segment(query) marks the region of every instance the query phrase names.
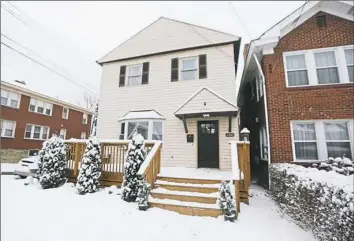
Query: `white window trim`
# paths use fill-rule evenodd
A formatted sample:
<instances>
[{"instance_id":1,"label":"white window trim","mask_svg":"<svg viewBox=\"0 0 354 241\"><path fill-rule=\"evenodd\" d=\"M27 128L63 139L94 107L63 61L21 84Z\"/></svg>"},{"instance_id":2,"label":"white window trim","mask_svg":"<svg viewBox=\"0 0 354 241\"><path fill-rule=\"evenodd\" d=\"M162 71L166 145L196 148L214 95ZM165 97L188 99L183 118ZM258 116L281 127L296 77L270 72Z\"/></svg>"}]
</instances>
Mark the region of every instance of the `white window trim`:
<instances>
[{"instance_id":1,"label":"white window trim","mask_svg":"<svg viewBox=\"0 0 354 241\"><path fill-rule=\"evenodd\" d=\"M340 46L325 48L313 49L296 51L286 52L283 53L283 62L285 78L286 86L288 88L307 87L311 86L315 86L336 85L341 84L354 83L349 81L349 75L347 67L347 63L344 50L347 49L354 48L354 45L346 45L344 46ZM318 83L317 72L317 68L316 66L314 53L325 52L329 51L334 51L335 53L336 62L338 70L339 79L339 83L335 83L321 84ZM286 62L286 56L298 55L303 53L305 56L305 60L306 68L308 76L309 84L305 85L289 86L288 78L287 73L288 72ZM306 70L304 69L298 69L301 70ZM288 70L291 71L296 71L294 70Z\"/></svg>"},{"instance_id":2,"label":"white window trim","mask_svg":"<svg viewBox=\"0 0 354 241\"><path fill-rule=\"evenodd\" d=\"M24 139L29 140L37 140L41 141L49 139L50 129L50 127L48 126L44 126L36 124L27 123L25 127L24 135ZM34 126L40 126L41 128L40 134L40 138L39 139L33 138L34 132ZM31 137L29 138L26 137L26 134L27 126L30 125L32 126L31 131ZM48 128L47 135L47 139L42 139L43 133L43 127L47 127Z\"/></svg>"},{"instance_id":3,"label":"white window trim","mask_svg":"<svg viewBox=\"0 0 354 241\"><path fill-rule=\"evenodd\" d=\"M146 140L154 140L152 139L153 127L153 122L158 122L162 123L162 140L160 141L163 141L165 133L164 130L164 122L163 120L155 119L130 119L128 120L120 121L119 124L121 128L121 123L125 123L124 132L124 140L127 140L128 134L128 122L148 122L148 139ZM119 134L120 137L121 134ZM120 133L122 132L118 132Z\"/></svg>"},{"instance_id":4,"label":"white window trim","mask_svg":"<svg viewBox=\"0 0 354 241\"><path fill-rule=\"evenodd\" d=\"M62 112L62 119L64 119L68 120L69 114L69 108L63 107ZM65 119L64 115L64 109L68 110L67 111L67 115Z\"/></svg>"},{"instance_id":5,"label":"white window trim","mask_svg":"<svg viewBox=\"0 0 354 241\"><path fill-rule=\"evenodd\" d=\"M32 97L31 96L28 108L28 111L34 113L43 115L48 116L52 116L53 112L53 104L42 100L41 99L37 99ZM37 112L38 102L38 101L43 102L44 113L43 111L43 113ZM31 102L32 99L36 100L35 101L35 109L34 111L30 110ZM47 104L51 106L50 110L50 115L48 115L44 112L46 111L45 105Z\"/></svg>"},{"instance_id":6,"label":"white window trim","mask_svg":"<svg viewBox=\"0 0 354 241\"><path fill-rule=\"evenodd\" d=\"M65 140L66 139L67 129L61 128L59 134L60 138L61 136L61 132L63 129L64 131L63 130L64 133L64 134L62 138Z\"/></svg>"},{"instance_id":7,"label":"white window trim","mask_svg":"<svg viewBox=\"0 0 354 241\"><path fill-rule=\"evenodd\" d=\"M345 73L348 77L349 84L350 83L354 83L354 82L350 82L348 68L350 66L354 66L354 63L349 65L346 60L345 51L345 50L352 49L354 50L354 45L350 46L345 46L344 49L344 56L346 65L345 67L347 68L344 68L343 72L345 72Z\"/></svg>"},{"instance_id":8,"label":"white window trim","mask_svg":"<svg viewBox=\"0 0 354 241\"><path fill-rule=\"evenodd\" d=\"M291 136L292 148L293 157L293 161L300 162L315 162L327 160L328 156L326 142L327 142L325 136L324 123L347 122L349 137L350 146L352 157L354 157L354 119L325 119L321 120L294 120L290 121ZM300 141L303 142L316 142L317 144L317 152L318 160L297 160L296 158L295 147L295 143L293 131L293 125L296 124L308 124L312 122L315 126L316 141ZM332 141L330 142L334 142L336 141Z\"/></svg>"},{"instance_id":9,"label":"white window trim","mask_svg":"<svg viewBox=\"0 0 354 241\"><path fill-rule=\"evenodd\" d=\"M267 153L267 157L265 159L264 154L265 154L264 151L263 145L265 145L265 150L266 148L268 152L268 143L266 146L264 142L263 144L263 139L265 139L266 143L268 139L267 134L266 127L265 125L263 126L259 129L260 146L260 159L263 160L268 160L269 156L269 153Z\"/></svg>"},{"instance_id":10,"label":"white window trim","mask_svg":"<svg viewBox=\"0 0 354 241\"><path fill-rule=\"evenodd\" d=\"M199 79L199 60L198 56L193 56L191 57L187 57L179 58L179 80L182 81L191 81ZM182 78L182 72L187 71L182 69L183 65L184 64L182 64L184 60L189 60L192 59L196 60L196 77L195 79L185 80ZM186 69L189 70L193 70L191 69Z\"/></svg>"},{"instance_id":11,"label":"white window trim","mask_svg":"<svg viewBox=\"0 0 354 241\"><path fill-rule=\"evenodd\" d=\"M19 93L5 89L2 89L2 90L7 92L8 93L7 100L7 104L5 105L3 105L0 103L2 106L5 106L10 108L19 109L21 100L21 96L23 96ZM13 107L10 105L11 101L10 97L10 93L16 94L18 95L17 106L15 107Z\"/></svg>"},{"instance_id":12,"label":"white window trim","mask_svg":"<svg viewBox=\"0 0 354 241\"><path fill-rule=\"evenodd\" d=\"M126 67L126 71L125 80L126 86L130 86L130 87L134 86L138 86L142 85L143 68L143 64L142 63L140 64L127 65ZM129 83L129 76L130 68L135 67L140 66L141 68L140 83L141 84L131 85Z\"/></svg>"},{"instance_id":13,"label":"white window trim","mask_svg":"<svg viewBox=\"0 0 354 241\"><path fill-rule=\"evenodd\" d=\"M257 102L259 102L259 101L264 94L263 87L262 79L261 76L257 76L259 77L256 77L256 86L257 98Z\"/></svg>"},{"instance_id":14,"label":"white window trim","mask_svg":"<svg viewBox=\"0 0 354 241\"><path fill-rule=\"evenodd\" d=\"M82 124L85 124L85 126L88 122L88 114L87 113L83 113L82 120ZM86 118L83 117L87 116L86 117ZM85 123L84 121L85 119Z\"/></svg>"},{"instance_id":15,"label":"white window trim","mask_svg":"<svg viewBox=\"0 0 354 241\"><path fill-rule=\"evenodd\" d=\"M80 139L86 139L86 132L81 132L80 137ZM83 135L84 133L84 137L82 137Z\"/></svg>"},{"instance_id":16,"label":"white window trim","mask_svg":"<svg viewBox=\"0 0 354 241\"><path fill-rule=\"evenodd\" d=\"M10 122L14 123L12 132L12 136L5 136L5 128L2 129L0 134L1 136L1 138L15 138L16 125L16 121L1 119L1 121L6 122Z\"/></svg>"}]
</instances>

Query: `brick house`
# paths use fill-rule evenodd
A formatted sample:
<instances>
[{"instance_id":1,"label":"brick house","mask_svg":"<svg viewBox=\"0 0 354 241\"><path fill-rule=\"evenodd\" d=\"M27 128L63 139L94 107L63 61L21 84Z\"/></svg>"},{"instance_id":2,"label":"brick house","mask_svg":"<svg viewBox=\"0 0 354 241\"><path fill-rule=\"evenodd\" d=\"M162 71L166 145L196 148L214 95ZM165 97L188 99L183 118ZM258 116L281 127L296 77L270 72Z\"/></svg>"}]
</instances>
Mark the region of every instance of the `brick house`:
<instances>
[{"instance_id":1,"label":"brick house","mask_svg":"<svg viewBox=\"0 0 354 241\"><path fill-rule=\"evenodd\" d=\"M308 163L344 155L352 159L354 155L354 144L353 139L354 123L354 30L353 3L342 1L317 1L306 3L278 23L262 35L245 46L245 66L240 86L238 98L238 105L240 109L240 128L246 127L250 130L252 170L252 174L262 184L268 187L268 165L272 163L287 162Z\"/></svg>"},{"instance_id":2,"label":"brick house","mask_svg":"<svg viewBox=\"0 0 354 241\"><path fill-rule=\"evenodd\" d=\"M16 82L12 83L1 81L1 162L17 162L22 158L37 152L42 146L43 141L54 134L58 135L65 139L74 138L85 138L89 135L91 123L92 112L89 110L33 91L27 88L24 82Z\"/></svg>"}]
</instances>

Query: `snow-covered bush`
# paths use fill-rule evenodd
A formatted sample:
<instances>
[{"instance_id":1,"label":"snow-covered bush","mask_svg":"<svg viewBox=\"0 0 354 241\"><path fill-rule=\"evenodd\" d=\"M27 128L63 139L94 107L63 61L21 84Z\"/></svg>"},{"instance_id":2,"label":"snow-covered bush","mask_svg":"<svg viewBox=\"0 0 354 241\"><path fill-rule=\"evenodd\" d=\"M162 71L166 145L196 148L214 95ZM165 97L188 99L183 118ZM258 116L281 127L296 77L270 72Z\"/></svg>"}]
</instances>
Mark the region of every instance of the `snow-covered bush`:
<instances>
[{"instance_id":1,"label":"snow-covered bush","mask_svg":"<svg viewBox=\"0 0 354 241\"><path fill-rule=\"evenodd\" d=\"M100 147L100 143L97 137L93 136L88 139L84 153L82 163L77 180L76 187L80 195L81 194L92 193L99 190L99 179L101 175L100 165L101 161L100 155L101 151Z\"/></svg>"},{"instance_id":2,"label":"snow-covered bush","mask_svg":"<svg viewBox=\"0 0 354 241\"><path fill-rule=\"evenodd\" d=\"M220 186L218 195L217 199L217 203L220 209L226 217L227 216L231 216L233 211L235 211L235 199L232 194L231 191L230 185L225 181L223 181Z\"/></svg>"},{"instance_id":3,"label":"snow-covered bush","mask_svg":"<svg viewBox=\"0 0 354 241\"><path fill-rule=\"evenodd\" d=\"M138 192L137 197L138 205L140 210L145 210L148 208L148 204L149 188L147 184L145 179L139 179L138 188Z\"/></svg>"},{"instance_id":4,"label":"snow-covered bush","mask_svg":"<svg viewBox=\"0 0 354 241\"><path fill-rule=\"evenodd\" d=\"M42 148L39 152L39 157L38 170L36 174L36 178L38 178L39 182L43 189L59 187L61 185L65 183L66 179L66 167L67 163L66 154L66 145L62 139L54 135L54 136L44 142Z\"/></svg>"},{"instance_id":5,"label":"snow-covered bush","mask_svg":"<svg viewBox=\"0 0 354 241\"><path fill-rule=\"evenodd\" d=\"M124 165L124 174L122 186L122 199L129 202L136 201L138 189L138 184L139 178L137 174L141 165L146 158L146 154L143 135L135 133L129 145L128 155Z\"/></svg>"},{"instance_id":6,"label":"snow-covered bush","mask_svg":"<svg viewBox=\"0 0 354 241\"><path fill-rule=\"evenodd\" d=\"M314 168L306 168L298 165L290 164L272 164L270 168L270 193L284 211L295 220L302 227L312 230L315 235L321 240L331 240L342 241L353 240L354 234L354 207L353 176L349 176L339 175L332 171L319 170Z\"/></svg>"},{"instance_id":7,"label":"snow-covered bush","mask_svg":"<svg viewBox=\"0 0 354 241\"><path fill-rule=\"evenodd\" d=\"M335 158L329 157L328 159L322 162L313 164L312 167L316 168L320 170L330 171L334 171L340 174L345 175L352 175L354 172L354 162L349 159L350 158L344 157L343 158L339 157Z\"/></svg>"}]
</instances>

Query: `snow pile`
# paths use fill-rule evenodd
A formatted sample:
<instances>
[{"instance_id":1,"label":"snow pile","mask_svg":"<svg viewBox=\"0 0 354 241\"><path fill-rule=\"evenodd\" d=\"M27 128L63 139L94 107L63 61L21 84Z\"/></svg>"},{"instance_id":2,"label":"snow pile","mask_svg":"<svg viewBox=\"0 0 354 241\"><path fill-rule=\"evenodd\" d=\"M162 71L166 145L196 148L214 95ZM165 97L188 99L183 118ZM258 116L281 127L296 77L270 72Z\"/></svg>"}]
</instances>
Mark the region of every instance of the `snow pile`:
<instances>
[{"instance_id":1,"label":"snow pile","mask_svg":"<svg viewBox=\"0 0 354 241\"><path fill-rule=\"evenodd\" d=\"M326 171L313 168L307 168L292 164L272 164L270 170L271 181L270 192L273 197L280 205L285 212L299 223L302 227L311 229L316 236L321 240L330 240L343 241L350 240L354 235L354 205L353 176L348 176L340 175L333 171L326 172Z\"/></svg>"},{"instance_id":2,"label":"snow pile","mask_svg":"<svg viewBox=\"0 0 354 241\"><path fill-rule=\"evenodd\" d=\"M66 145L62 139L54 135L54 136L44 142L42 148L39 152L38 170L36 174L36 179L37 177L43 189L52 188L57 187L65 183L66 179L66 167L67 163L66 154Z\"/></svg>"},{"instance_id":3,"label":"snow pile","mask_svg":"<svg viewBox=\"0 0 354 241\"><path fill-rule=\"evenodd\" d=\"M100 153L101 153L100 143L97 138L94 136L89 138L87 142L83 158L81 167L77 178L77 182L76 186L80 194L92 193L98 191L99 187L99 178L101 175L100 165L101 163Z\"/></svg>"},{"instance_id":4,"label":"snow pile","mask_svg":"<svg viewBox=\"0 0 354 241\"><path fill-rule=\"evenodd\" d=\"M320 169L318 170L332 171L332 170L340 174L345 175L352 175L354 172L354 163L349 158L343 157L345 158L338 157L334 159L334 158L331 157L327 160L318 164L316 163L312 165L315 168Z\"/></svg>"}]
</instances>

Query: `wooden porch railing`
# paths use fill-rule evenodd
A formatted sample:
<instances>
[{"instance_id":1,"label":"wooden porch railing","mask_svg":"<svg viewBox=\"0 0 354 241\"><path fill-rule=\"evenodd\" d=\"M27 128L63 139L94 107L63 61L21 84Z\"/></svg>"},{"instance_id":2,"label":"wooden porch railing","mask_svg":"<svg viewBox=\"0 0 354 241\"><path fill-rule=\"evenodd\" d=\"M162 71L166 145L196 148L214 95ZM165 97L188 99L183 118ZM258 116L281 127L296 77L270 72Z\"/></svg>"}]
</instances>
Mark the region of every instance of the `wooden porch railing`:
<instances>
[{"instance_id":1,"label":"wooden porch railing","mask_svg":"<svg viewBox=\"0 0 354 241\"><path fill-rule=\"evenodd\" d=\"M154 145L148 154L145 160L141 166L138 172L138 175L146 179L146 182L149 183L151 188L155 187L154 186L155 181L157 180L157 176L160 172L161 164L161 154L162 142L160 141L156 141Z\"/></svg>"},{"instance_id":2,"label":"wooden porch railing","mask_svg":"<svg viewBox=\"0 0 354 241\"><path fill-rule=\"evenodd\" d=\"M250 166L250 143L243 141L230 141L231 147L232 169L233 179L235 184L236 206L239 213L240 209L241 195L246 195L247 197L242 197L246 203L248 203L248 193L249 187L251 183Z\"/></svg>"},{"instance_id":3,"label":"wooden porch railing","mask_svg":"<svg viewBox=\"0 0 354 241\"><path fill-rule=\"evenodd\" d=\"M129 141L117 140L106 140L101 142L100 141L101 149L101 174L100 181L101 185L105 186L114 185L120 185L123 180L124 164L127 154L128 149ZM66 140L67 150L67 163L68 175L68 179L75 182L77 177L83 156L86 145L87 140L83 139L75 139L73 140ZM150 154L151 150L156 143L153 141L146 141L145 145L148 155Z\"/></svg>"}]
</instances>

